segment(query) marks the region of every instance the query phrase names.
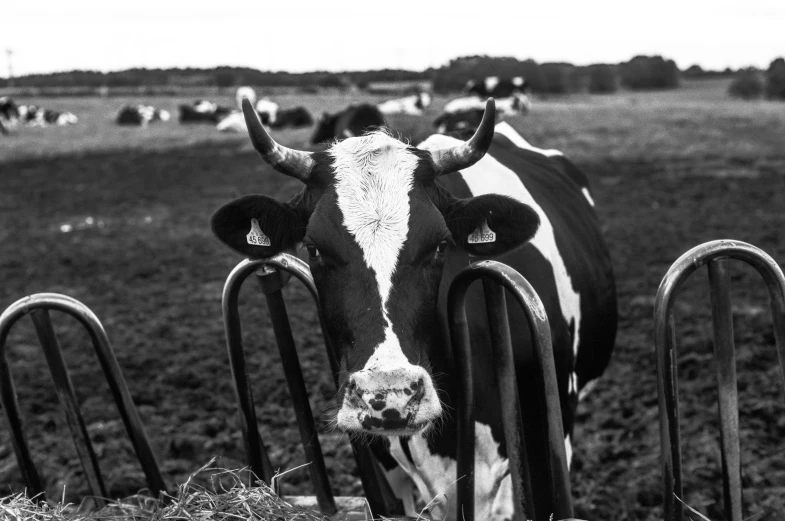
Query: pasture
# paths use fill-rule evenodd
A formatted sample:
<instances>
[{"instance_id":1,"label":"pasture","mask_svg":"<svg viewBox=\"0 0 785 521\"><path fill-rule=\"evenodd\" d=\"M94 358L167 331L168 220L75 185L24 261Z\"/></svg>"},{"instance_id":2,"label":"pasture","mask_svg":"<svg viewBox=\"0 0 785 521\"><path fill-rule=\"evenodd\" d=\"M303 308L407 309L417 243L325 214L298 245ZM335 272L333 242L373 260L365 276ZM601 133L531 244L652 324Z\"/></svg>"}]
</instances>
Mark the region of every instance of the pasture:
<instances>
[{"instance_id":1,"label":"pasture","mask_svg":"<svg viewBox=\"0 0 785 521\"><path fill-rule=\"evenodd\" d=\"M52 98L23 101L75 112L81 119L76 127L19 129L0 143L0 309L27 294L48 291L68 294L92 307L105 326L164 471L172 481L181 482L215 455L223 468L242 467L242 446L220 314L223 281L240 258L220 245L208 228L209 215L221 204L244 193L263 193L283 200L299 189L298 184L263 165L244 135L220 135L210 126L179 126L175 106L191 99ZM712 239L731 238L755 244L785 267L785 104L735 101L725 97L725 82L703 81L669 92L535 99L532 114L507 120L536 147L560 149L588 174L614 264L620 300L620 326L614 357L607 372L580 407L574 441L572 480L577 517L599 521L654 520L662 517L652 307L658 284L672 262L688 248ZM785 405L764 287L754 270L734 265L732 280L738 355L745 515L760 513L766 518L785 518ZM686 503L715 519L722 518L722 496L707 278L702 272L687 283L677 305ZM30 441L51 496L74 500L86 492L79 463L31 324L24 320L9 338L10 358ZM86 335L65 317L52 314L111 494L122 497L145 486ZM276 348L260 294L250 282L241 299L248 361L262 433L274 464L286 471L305 462ZM322 411L322 439L338 495L362 493L347 440L325 424L334 392L313 303L295 281L284 291L315 413ZM175 120L142 128L115 126L112 119L120 104L141 100L172 112ZM381 100L361 94L334 93L275 96L282 108L303 104L314 113L341 108L351 101ZM423 117L390 117L390 127L415 143L426 136L446 99L438 97ZM6 427L0 428L0 495L23 488ZM307 149L311 128L272 133L284 145ZM306 472L298 470L284 476L283 493L310 493Z\"/></svg>"}]
</instances>

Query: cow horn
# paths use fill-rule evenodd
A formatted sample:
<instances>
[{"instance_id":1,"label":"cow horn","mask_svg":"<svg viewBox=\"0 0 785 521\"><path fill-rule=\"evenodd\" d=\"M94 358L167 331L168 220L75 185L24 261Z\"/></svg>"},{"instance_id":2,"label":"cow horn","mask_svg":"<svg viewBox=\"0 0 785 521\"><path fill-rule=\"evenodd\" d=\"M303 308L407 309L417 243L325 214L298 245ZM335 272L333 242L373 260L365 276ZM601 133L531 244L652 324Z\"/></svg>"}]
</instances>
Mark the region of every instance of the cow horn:
<instances>
[{"instance_id":1,"label":"cow horn","mask_svg":"<svg viewBox=\"0 0 785 521\"><path fill-rule=\"evenodd\" d=\"M471 138L463 144L449 149L438 150L431 152L435 167L437 176L468 168L483 158L490 146L494 135L495 117L495 102L493 98L488 98L481 123Z\"/></svg>"},{"instance_id":2,"label":"cow horn","mask_svg":"<svg viewBox=\"0 0 785 521\"><path fill-rule=\"evenodd\" d=\"M274 141L265 130L256 112L248 98L243 98L242 107L251 142L264 161L283 174L293 177L305 182L316 164L311 153L292 149L283 146Z\"/></svg>"}]
</instances>

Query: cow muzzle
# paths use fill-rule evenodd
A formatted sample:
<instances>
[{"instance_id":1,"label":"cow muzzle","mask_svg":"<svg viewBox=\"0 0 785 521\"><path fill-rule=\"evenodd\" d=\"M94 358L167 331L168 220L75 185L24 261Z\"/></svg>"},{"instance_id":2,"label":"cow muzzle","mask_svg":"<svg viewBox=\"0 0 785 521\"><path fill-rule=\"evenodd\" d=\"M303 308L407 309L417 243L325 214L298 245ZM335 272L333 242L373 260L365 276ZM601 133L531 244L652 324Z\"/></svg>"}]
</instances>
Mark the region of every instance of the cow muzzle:
<instances>
[{"instance_id":1,"label":"cow muzzle","mask_svg":"<svg viewBox=\"0 0 785 521\"><path fill-rule=\"evenodd\" d=\"M424 368L412 365L383 371L379 370L367 369L351 374L347 382L343 402L337 416L337 424L340 430L390 436L408 436L424 430L440 417L442 408L430 376Z\"/></svg>"}]
</instances>

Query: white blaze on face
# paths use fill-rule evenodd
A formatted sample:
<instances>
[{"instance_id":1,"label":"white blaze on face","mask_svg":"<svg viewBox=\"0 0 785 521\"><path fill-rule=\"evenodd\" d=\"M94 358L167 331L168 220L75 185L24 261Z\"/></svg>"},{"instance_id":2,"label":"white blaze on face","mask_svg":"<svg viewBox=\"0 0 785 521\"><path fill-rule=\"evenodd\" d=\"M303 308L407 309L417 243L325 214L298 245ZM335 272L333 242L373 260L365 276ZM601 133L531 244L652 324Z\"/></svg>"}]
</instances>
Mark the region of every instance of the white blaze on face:
<instances>
[{"instance_id":1,"label":"white blaze on face","mask_svg":"<svg viewBox=\"0 0 785 521\"><path fill-rule=\"evenodd\" d=\"M552 224L542 208L534 199L517 174L487 153L478 163L461 171L462 178L474 196L486 194L499 194L511 197L529 206L536 211L540 219L540 227L529 243L537 249L552 266L561 311L568 327L574 322L575 331L573 337L573 354L576 358L580 337L580 325L581 319L580 294L575 290L563 258L558 249ZM454 138L439 134L431 136L419 145L419 149L436 150L455 146L463 142ZM504 122L495 126L498 133L500 127L509 126Z\"/></svg>"},{"instance_id":2,"label":"white blaze on face","mask_svg":"<svg viewBox=\"0 0 785 521\"><path fill-rule=\"evenodd\" d=\"M414 174L418 161L417 156L407 150L407 145L381 132L377 132L366 136L344 140L334 145L328 150L334 161L335 187L344 225L360 248L367 267L373 270L381 300L381 309L385 322L385 340L376 349L364 369L369 369L383 366L387 369L408 364L391 326L386 307L399 255L407 236L409 228L410 206L409 193L414 185Z\"/></svg>"}]
</instances>

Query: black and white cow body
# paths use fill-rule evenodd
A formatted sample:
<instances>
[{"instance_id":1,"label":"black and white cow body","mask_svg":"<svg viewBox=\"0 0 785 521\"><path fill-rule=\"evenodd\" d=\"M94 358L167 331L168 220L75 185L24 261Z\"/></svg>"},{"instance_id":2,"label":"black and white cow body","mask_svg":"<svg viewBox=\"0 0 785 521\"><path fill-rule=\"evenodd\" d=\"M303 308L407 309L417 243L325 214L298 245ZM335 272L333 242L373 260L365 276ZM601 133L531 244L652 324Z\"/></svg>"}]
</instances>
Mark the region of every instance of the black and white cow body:
<instances>
[{"instance_id":1,"label":"black and white cow body","mask_svg":"<svg viewBox=\"0 0 785 521\"><path fill-rule=\"evenodd\" d=\"M323 152L309 153L288 150L270 139L257 121L247 121L253 143L264 159L278 170L305 182L304 190L287 204L261 196L248 196L223 206L212 218L213 232L227 245L249 257L265 257L302 242L306 246L328 333L340 356L342 386L336 423L343 431L369 436L410 516L416 512L411 487L415 485L435 519L459 519L455 511L456 431L453 402L457 377L448 345L445 315L447 288L455 274L474 259L495 258L522 272L540 295L550 321L568 455L579 391L606 369L613 346L617 320L615 287L609 256L600 232L586 178L558 152L533 148L505 122L494 127L493 102L489 102L489 112L469 142L434 134L415 149L380 131L338 142ZM467 297L473 356L476 419L475 518L497 520L513 518L512 484L504 441L481 287L476 284ZM531 345L527 323L521 311L510 306L510 320L523 415L532 411ZM546 457L540 431L531 422L525 425L534 442L528 453ZM543 487L542 464L532 467L535 495ZM493 231L493 239L479 243L470 239L478 229ZM255 117L249 104L247 117Z\"/></svg>"},{"instance_id":2,"label":"black and white cow body","mask_svg":"<svg viewBox=\"0 0 785 521\"><path fill-rule=\"evenodd\" d=\"M317 121L316 128L311 140L312 144L317 144L326 142L336 139L340 140L361 135L368 130L385 126L385 121L382 113L377 106L370 104L360 104L358 105L351 105L340 112L335 114L324 113Z\"/></svg>"},{"instance_id":3,"label":"black and white cow body","mask_svg":"<svg viewBox=\"0 0 785 521\"><path fill-rule=\"evenodd\" d=\"M140 104L136 105L124 105L118 112L115 120L118 125L133 125L147 127L151 122L160 121L168 121L171 116L168 111L147 105Z\"/></svg>"},{"instance_id":4,"label":"black and white cow body","mask_svg":"<svg viewBox=\"0 0 785 521\"><path fill-rule=\"evenodd\" d=\"M207 100L196 100L192 105L184 104L179 105L179 123L203 123L216 124L222 119L231 113L234 109L230 107L222 106Z\"/></svg>"},{"instance_id":5,"label":"black and white cow body","mask_svg":"<svg viewBox=\"0 0 785 521\"><path fill-rule=\"evenodd\" d=\"M4 96L0 98L0 133L6 134L8 133L8 129L15 126L19 120L20 115L18 107L15 101L9 97Z\"/></svg>"},{"instance_id":6,"label":"black and white cow body","mask_svg":"<svg viewBox=\"0 0 785 521\"><path fill-rule=\"evenodd\" d=\"M377 105L382 114L387 115L397 114L418 115L422 115L424 109L430 106L431 100L430 94L426 92L420 92L418 94L396 99L386 101Z\"/></svg>"}]
</instances>

